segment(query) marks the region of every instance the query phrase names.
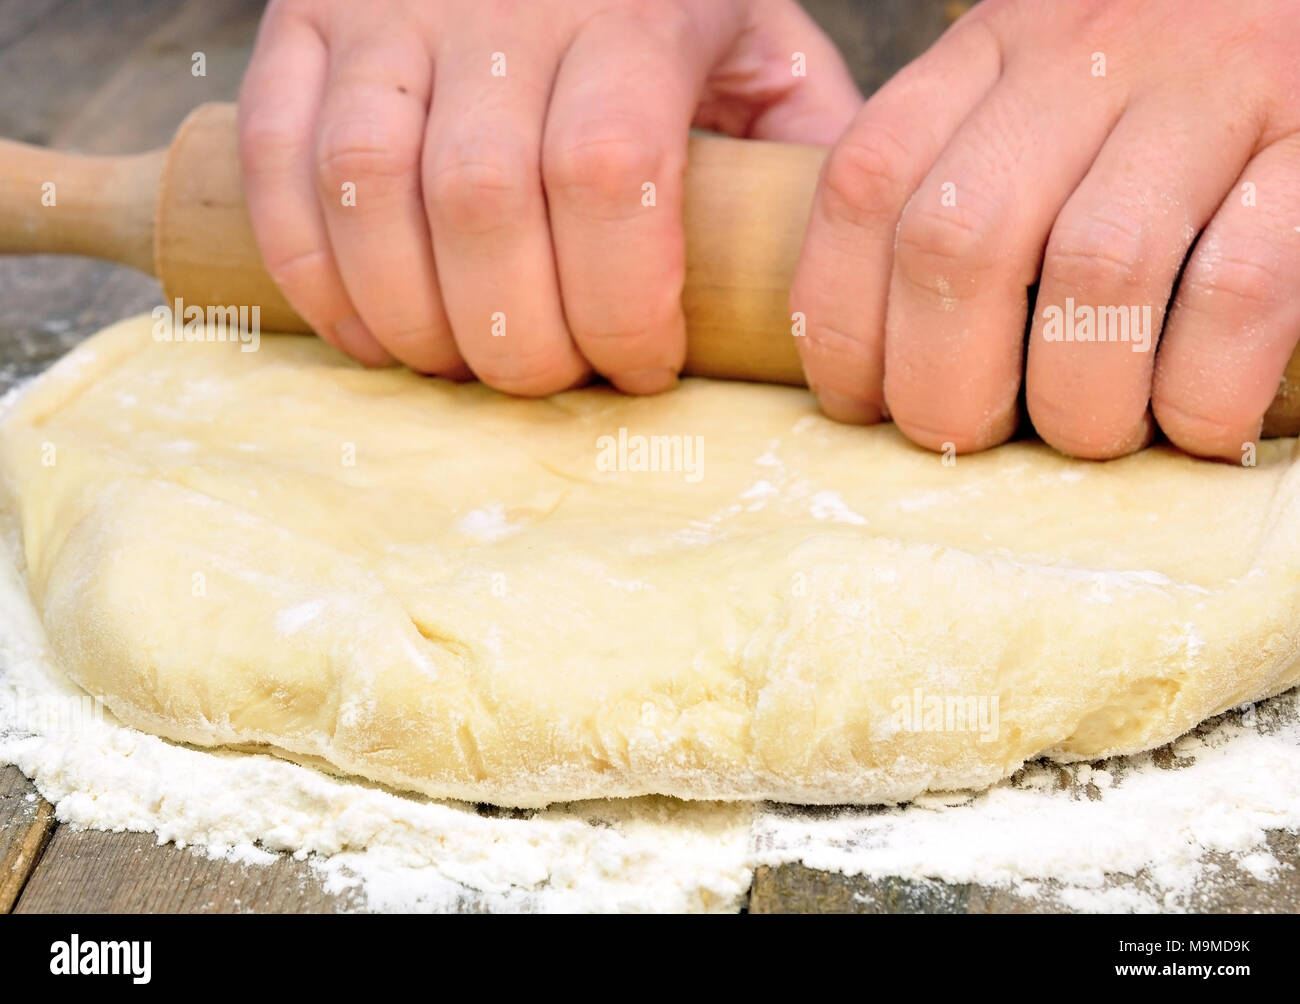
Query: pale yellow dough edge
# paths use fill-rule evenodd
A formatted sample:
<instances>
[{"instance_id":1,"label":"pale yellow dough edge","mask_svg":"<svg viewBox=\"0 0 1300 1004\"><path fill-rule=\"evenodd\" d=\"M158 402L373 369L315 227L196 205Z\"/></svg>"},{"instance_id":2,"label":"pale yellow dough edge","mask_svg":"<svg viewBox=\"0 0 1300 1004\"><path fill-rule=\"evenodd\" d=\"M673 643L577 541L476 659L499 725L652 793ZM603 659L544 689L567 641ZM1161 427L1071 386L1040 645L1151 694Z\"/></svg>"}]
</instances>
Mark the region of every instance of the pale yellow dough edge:
<instances>
[{"instance_id":1,"label":"pale yellow dough edge","mask_svg":"<svg viewBox=\"0 0 1300 1004\"><path fill-rule=\"evenodd\" d=\"M1292 439L1261 444L1256 468L1198 462L1161 448L1106 465L1065 460L1038 444L1018 443L947 466L887 428L845 428L823 419L803 390L689 380L673 394L639 400L592 388L533 403L397 371L364 371L313 338L264 335L256 353L232 344L155 343L147 316L101 331L12 401L0 427L3 506L30 591L63 668L129 725L201 746L255 746L426 795L518 806L657 793L687 798L871 804L990 784L1040 754L1067 760L1133 752L1165 743L1216 712L1286 690L1300 679L1300 469ZM597 437L627 434L703 436L702 474L597 471ZM905 724L899 711L927 698L996 701L997 730Z\"/></svg>"}]
</instances>

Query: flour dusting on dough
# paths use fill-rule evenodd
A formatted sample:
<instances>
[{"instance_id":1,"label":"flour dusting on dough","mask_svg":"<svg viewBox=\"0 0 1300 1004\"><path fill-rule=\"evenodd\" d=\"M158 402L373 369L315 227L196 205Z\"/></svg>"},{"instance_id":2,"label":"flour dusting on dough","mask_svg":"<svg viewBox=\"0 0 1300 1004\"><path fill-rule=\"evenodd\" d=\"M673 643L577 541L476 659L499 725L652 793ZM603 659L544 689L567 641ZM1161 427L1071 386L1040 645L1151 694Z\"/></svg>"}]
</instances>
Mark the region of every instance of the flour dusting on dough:
<instances>
[{"instance_id":1,"label":"flour dusting on dough","mask_svg":"<svg viewBox=\"0 0 1300 1004\"><path fill-rule=\"evenodd\" d=\"M866 525L869 521L860 514L852 510L837 493L830 491L820 491L813 496L809 510L815 519L855 525Z\"/></svg>"},{"instance_id":2,"label":"flour dusting on dough","mask_svg":"<svg viewBox=\"0 0 1300 1004\"><path fill-rule=\"evenodd\" d=\"M1161 449L1098 466L1064 492L1055 473L1072 465L1028 442L965 458L948 470L886 428L848 429L823 419L803 391L686 381L672 397L632 401L587 391L532 405L393 371L360 373L311 340L267 338L260 357L216 358L199 394L185 367L152 345L138 318L103 333L59 364L0 437L14 554L33 554L33 593L69 671L146 729L217 748L210 752L134 730L106 715L71 731L52 726L44 711L85 697L54 665L43 628L13 567L0 573L0 762L18 764L70 825L137 830L253 864L282 851L310 858L332 887L373 909L735 910L757 865L799 862L865 877L974 882L1073 909L1193 908L1219 875L1275 876L1284 868L1265 835L1300 828L1300 736L1294 691L1196 728L1250 694L1280 693L1299 680L1294 590L1300 550L1300 473L1293 442L1261 443L1257 469L1201 464ZM622 408L707 430L715 462L704 480L593 484L564 473ZM1001 747L964 733L880 727L894 693L1001 696ZM474 809L486 791L514 806L627 791L810 801L913 799L902 809L846 809L643 798L504 813ZM250 742L322 758L367 783L219 745ZM526 767L522 781L472 768L479 740ZM370 429L360 469L340 469L336 443ZM412 777L385 766L393 749L427 758ZM452 751L421 745L466 711ZM781 465L754 462L782 436L799 437ZM162 444L181 435L207 446L184 463ZM140 403L114 424L101 421L121 389ZM953 496L909 515L896 500L934 492ZM469 804L396 793L383 782L471 799ZM41 463L45 441L58 438L58 467ZM204 597L191 593L190 568L207 573ZM1165 743L1158 756L1103 757ZM717 766L684 770L686 751ZM206 649L193 639L222 624ZM1033 760L1044 751L1080 765ZM593 772L590 750L609 752ZM234 460L253 441L267 448Z\"/></svg>"},{"instance_id":3,"label":"flour dusting on dough","mask_svg":"<svg viewBox=\"0 0 1300 1004\"><path fill-rule=\"evenodd\" d=\"M282 610L276 615L275 628L281 634L292 634L319 617L325 608L325 603L322 599L308 601Z\"/></svg>"},{"instance_id":4,"label":"flour dusting on dough","mask_svg":"<svg viewBox=\"0 0 1300 1004\"><path fill-rule=\"evenodd\" d=\"M659 798L583 803L524 814L482 814L469 805L396 794L264 755L195 750L123 727L109 715L72 733L43 729L30 710L80 693L53 665L42 631L10 561L0 559L0 764L15 763L55 805L60 822L86 828L140 831L257 869L283 853L307 859L326 887L356 908L381 911L733 911L743 906L756 866L796 863L853 876L980 884L1056 909L1143 912L1196 908L1198 896L1222 880L1223 856L1258 881L1270 881L1284 868L1264 842L1267 831L1300 828L1300 704L1295 691L1184 738L1175 747L1180 769L1161 769L1150 754L1070 768L1036 763L985 793L924 794L909 806L882 811L682 802ZM1117 884L1114 875L1140 876Z\"/></svg>"},{"instance_id":5,"label":"flour dusting on dough","mask_svg":"<svg viewBox=\"0 0 1300 1004\"><path fill-rule=\"evenodd\" d=\"M474 510L465 515L457 524L457 528L460 532L485 542L491 542L505 538L521 531L523 527L509 522L503 505L497 503L486 507Z\"/></svg>"}]
</instances>

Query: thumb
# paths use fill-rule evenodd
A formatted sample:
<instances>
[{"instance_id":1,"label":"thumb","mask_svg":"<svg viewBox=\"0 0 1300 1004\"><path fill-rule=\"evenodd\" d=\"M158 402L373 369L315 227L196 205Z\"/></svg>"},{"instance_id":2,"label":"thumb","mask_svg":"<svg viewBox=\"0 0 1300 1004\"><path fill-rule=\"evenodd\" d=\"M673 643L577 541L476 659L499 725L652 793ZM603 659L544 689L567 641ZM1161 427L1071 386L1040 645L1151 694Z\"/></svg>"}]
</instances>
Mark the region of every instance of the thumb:
<instances>
[{"instance_id":1,"label":"thumb","mask_svg":"<svg viewBox=\"0 0 1300 1004\"><path fill-rule=\"evenodd\" d=\"M750 18L728 54L711 75L700 110L700 124L743 137L832 146L854 120L864 101L835 45L798 4L788 0L771 0L750 5Z\"/></svg>"}]
</instances>

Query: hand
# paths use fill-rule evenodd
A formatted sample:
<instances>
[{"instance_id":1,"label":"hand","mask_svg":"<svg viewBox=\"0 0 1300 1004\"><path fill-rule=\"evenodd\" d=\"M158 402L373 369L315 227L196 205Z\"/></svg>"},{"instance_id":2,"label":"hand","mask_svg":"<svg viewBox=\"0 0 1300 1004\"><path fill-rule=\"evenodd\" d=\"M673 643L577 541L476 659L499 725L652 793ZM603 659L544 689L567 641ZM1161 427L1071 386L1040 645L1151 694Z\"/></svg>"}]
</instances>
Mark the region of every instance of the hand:
<instances>
[{"instance_id":1,"label":"hand","mask_svg":"<svg viewBox=\"0 0 1300 1004\"><path fill-rule=\"evenodd\" d=\"M1043 439L1070 455L1106 459L1138 450L1154 432L1151 414L1172 442L1193 454L1241 460L1243 444L1254 441L1300 331L1300 5L1292 0L1120 0L1062 3L1043 0L987 0L868 101L828 159L821 181L790 302L808 318L801 351L806 372L827 414L847 421L874 422L888 414L911 440L933 449L979 450L1006 440L1015 429L1029 286L1039 280L1023 377L1030 416ZM1079 308L1151 307L1150 344L1141 352L1136 328L1127 341L1059 340L1068 297ZM1120 311L1111 309L1110 334L1122 338Z\"/></svg>"},{"instance_id":2,"label":"hand","mask_svg":"<svg viewBox=\"0 0 1300 1004\"><path fill-rule=\"evenodd\" d=\"M791 0L274 0L264 18L240 97L240 147L250 216L264 262L289 301L325 340L369 365L397 360L419 371L459 378L473 374L502 391L541 396L578 384L595 368L626 392L653 393L671 386L684 359L682 185L689 126L693 123L738 135L828 144L843 131L862 102L833 46ZM807 55L807 76L791 72L796 50ZM641 202L647 181L656 187L653 209Z\"/></svg>"}]
</instances>

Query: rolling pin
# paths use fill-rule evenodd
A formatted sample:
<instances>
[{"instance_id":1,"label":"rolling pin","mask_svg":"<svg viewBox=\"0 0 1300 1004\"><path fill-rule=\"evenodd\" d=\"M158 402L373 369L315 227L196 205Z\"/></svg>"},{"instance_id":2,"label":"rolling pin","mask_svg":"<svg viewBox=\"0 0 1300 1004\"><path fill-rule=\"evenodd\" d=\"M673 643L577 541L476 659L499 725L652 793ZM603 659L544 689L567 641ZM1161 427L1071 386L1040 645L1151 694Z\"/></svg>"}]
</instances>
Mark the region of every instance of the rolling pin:
<instances>
[{"instance_id":1,"label":"rolling pin","mask_svg":"<svg viewBox=\"0 0 1300 1004\"><path fill-rule=\"evenodd\" d=\"M87 157L0 140L0 253L74 253L124 263L159 278L168 303L178 298L195 305L259 305L264 331L307 332L311 329L281 295L263 266L244 203L237 148L236 109L232 103L201 104L182 122L169 148L132 156ZM693 135L685 181L686 276L682 300L688 327L686 374L798 385L805 383L793 336L787 298L825 149ZM1265 419L1265 436L1300 434L1300 348L1290 360L1280 390ZM56 209L41 204L42 185L55 182Z\"/></svg>"}]
</instances>

